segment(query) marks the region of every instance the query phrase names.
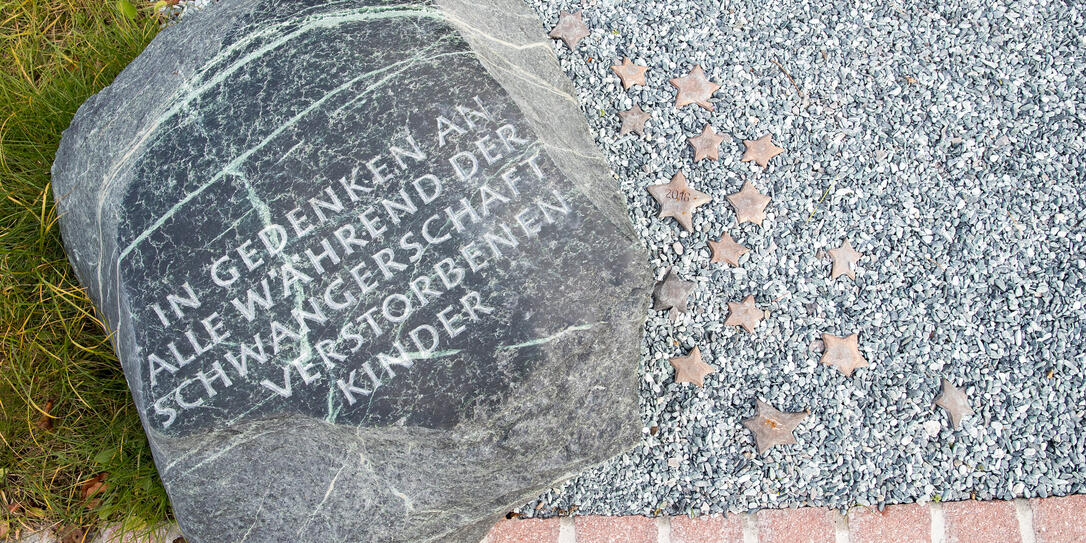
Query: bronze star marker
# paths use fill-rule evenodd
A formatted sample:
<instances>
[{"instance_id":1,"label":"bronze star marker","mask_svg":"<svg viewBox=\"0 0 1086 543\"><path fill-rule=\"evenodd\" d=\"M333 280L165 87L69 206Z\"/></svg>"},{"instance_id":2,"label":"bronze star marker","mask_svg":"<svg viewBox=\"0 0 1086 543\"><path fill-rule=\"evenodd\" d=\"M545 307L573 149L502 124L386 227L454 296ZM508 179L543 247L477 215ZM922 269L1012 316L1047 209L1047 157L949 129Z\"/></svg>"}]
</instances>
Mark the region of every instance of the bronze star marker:
<instances>
[{"instance_id":1,"label":"bronze star marker","mask_svg":"<svg viewBox=\"0 0 1086 543\"><path fill-rule=\"evenodd\" d=\"M855 280L855 263L864 255L853 249L847 237L838 249L830 249L828 252L833 261L831 273L831 279L835 279L843 274Z\"/></svg>"},{"instance_id":2,"label":"bronze star marker","mask_svg":"<svg viewBox=\"0 0 1086 543\"><path fill-rule=\"evenodd\" d=\"M771 198L758 192L756 188L748 181L746 181L739 192L727 196L727 198L736 210L739 225L745 222L750 222L761 225L765 217L765 209Z\"/></svg>"},{"instance_id":3,"label":"bronze star marker","mask_svg":"<svg viewBox=\"0 0 1086 543\"><path fill-rule=\"evenodd\" d=\"M588 35L589 31L582 18L583 10L579 10L572 14L564 10L560 12L559 22L549 34L550 37L556 39L562 39L571 50L575 50L576 46L580 40Z\"/></svg>"},{"instance_id":4,"label":"bronze star marker","mask_svg":"<svg viewBox=\"0 0 1086 543\"><path fill-rule=\"evenodd\" d=\"M697 207L710 202L712 198L708 195L689 187L683 174L680 170L673 177L669 183L653 185L646 188L661 207L659 218L674 217L687 231L692 232L692 218L693 212Z\"/></svg>"},{"instance_id":5,"label":"bronze star marker","mask_svg":"<svg viewBox=\"0 0 1086 543\"><path fill-rule=\"evenodd\" d=\"M653 294L654 300L654 310L658 311L673 308L680 312L686 313L687 309L687 299L696 286L696 283L680 279L674 268L671 268L663 281L660 282L655 286Z\"/></svg>"},{"instance_id":6,"label":"bronze star marker","mask_svg":"<svg viewBox=\"0 0 1086 543\"><path fill-rule=\"evenodd\" d=\"M624 135L632 131L637 133L643 135L645 122L650 118L650 114L642 110L639 105L635 104L630 110L618 113L623 122L620 129L620 135Z\"/></svg>"},{"instance_id":7,"label":"bronze star marker","mask_svg":"<svg viewBox=\"0 0 1086 543\"><path fill-rule=\"evenodd\" d=\"M723 261L734 267L739 266L738 261L740 257L749 252L749 249L735 242L729 234L725 231L719 241L709 241L708 243L712 251L711 263L715 263Z\"/></svg>"},{"instance_id":8,"label":"bronze star marker","mask_svg":"<svg viewBox=\"0 0 1086 543\"><path fill-rule=\"evenodd\" d=\"M621 65L612 65L611 68L621 79L624 89L628 90L633 84L646 85L645 77L648 67L634 64L627 56Z\"/></svg>"},{"instance_id":9,"label":"bronze star marker","mask_svg":"<svg viewBox=\"0 0 1086 543\"><path fill-rule=\"evenodd\" d=\"M699 136L688 138L689 143L694 149L695 153L694 162L707 158L713 160L718 160L719 156L719 146L724 138L716 133L707 123Z\"/></svg>"},{"instance_id":10,"label":"bronze star marker","mask_svg":"<svg viewBox=\"0 0 1086 543\"><path fill-rule=\"evenodd\" d=\"M960 390L944 378L942 381L942 391L939 397L935 400L934 404L946 409L951 419L952 424L955 429L959 428L962 419L973 414L974 410L971 408L964 392Z\"/></svg>"},{"instance_id":11,"label":"bronze star marker","mask_svg":"<svg viewBox=\"0 0 1086 543\"><path fill-rule=\"evenodd\" d=\"M744 144L746 148L740 162L745 162L754 161L761 167L766 168L770 159L784 151L784 149L776 146L772 142L770 134L767 134L756 140L744 140Z\"/></svg>"},{"instance_id":12,"label":"bronze star marker","mask_svg":"<svg viewBox=\"0 0 1086 543\"><path fill-rule=\"evenodd\" d=\"M687 356L668 359L675 370L675 383L682 383L684 382L691 383L699 387L704 386L704 377L709 374L717 372L714 368L703 362L701 356L699 348L695 346Z\"/></svg>"},{"instance_id":13,"label":"bronze star marker","mask_svg":"<svg viewBox=\"0 0 1086 543\"><path fill-rule=\"evenodd\" d=\"M670 79L670 83L678 90L675 103L675 108L681 108L690 104L695 104L709 111L714 111L714 106L708 101L712 94L721 87L706 78L701 66L697 65L686 76Z\"/></svg>"},{"instance_id":14,"label":"bronze star marker","mask_svg":"<svg viewBox=\"0 0 1086 543\"><path fill-rule=\"evenodd\" d=\"M797 443L793 431L809 413L805 411L793 413L782 412L762 401L757 399L757 411L752 418L744 420L742 424L752 431L755 436L758 452L762 453L774 445L788 445Z\"/></svg>"},{"instance_id":15,"label":"bronze star marker","mask_svg":"<svg viewBox=\"0 0 1086 543\"><path fill-rule=\"evenodd\" d=\"M824 345L824 351L820 361L825 364L836 367L846 376L851 376L855 369L869 365L858 350L858 334L853 334L846 337L839 337L823 333L822 338Z\"/></svg>"},{"instance_id":16,"label":"bronze star marker","mask_svg":"<svg viewBox=\"0 0 1086 543\"><path fill-rule=\"evenodd\" d=\"M756 326L765 317L765 312L755 306L753 295L749 295L741 302L728 302L729 310L729 315L725 321L725 325L735 325L743 328L749 333L753 334Z\"/></svg>"}]
</instances>

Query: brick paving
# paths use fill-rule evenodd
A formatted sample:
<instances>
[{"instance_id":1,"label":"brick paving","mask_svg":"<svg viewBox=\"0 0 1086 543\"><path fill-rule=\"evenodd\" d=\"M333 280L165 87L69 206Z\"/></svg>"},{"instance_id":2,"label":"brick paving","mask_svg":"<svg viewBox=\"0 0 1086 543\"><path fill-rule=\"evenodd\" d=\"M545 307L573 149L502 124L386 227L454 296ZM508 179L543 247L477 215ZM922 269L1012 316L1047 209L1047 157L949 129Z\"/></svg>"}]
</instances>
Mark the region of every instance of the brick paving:
<instances>
[{"instance_id":1,"label":"brick paving","mask_svg":"<svg viewBox=\"0 0 1086 543\"><path fill-rule=\"evenodd\" d=\"M867 507L854 507L845 519L837 512L821 508L762 510L749 514L716 515L692 518L684 516L653 518L638 516L619 517L579 516L568 518L503 520L493 527L482 543L966 543L1086 543L1086 494L1063 497L1009 501L967 501L938 504L911 504L888 506L883 512ZM161 527L156 538L117 537L112 526L93 538L93 543L170 543L181 535L174 524ZM36 534L22 533L18 543L57 543L56 536L47 531Z\"/></svg>"},{"instance_id":2,"label":"brick paving","mask_svg":"<svg viewBox=\"0 0 1086 543\"><path fill-rule=\"evenodd\" d=\"M579 516L565 519L501 521L483 543L1086 543L1086 494L1066 497L1011 501L967 501L938 504L911 504L888 506L882 511L867 507L854 507L844 519L837 512L821 508L762 510L749 514L716 515L693 518L682 516L660 518Z\"/></svg>"},{"instance_id":3,"label":"brick paving","mask_svg":"<svg viewBox=\"0 0 1086 543\"><path fill-rule=\"evenodd\" d=\"M931 513L928 507L918 504L890 505L880 512L875 508L857 507L850 510L848 516L849 543L932 543L931 534Z\"/></svg>"},{"instance_id":4,"label":"brick paving","mask_svg":"<svg viewBox=\"0 0 1086 543\"><path fill-rule=\"evenodd\" d=\"M969 500L960 502L950 502L943 504L946 533L946 543L1023 543L1019 527L1015 503L1010 501L997 501L985 502Z\"/></svg>"},{"instance_id":5,"label":"brick paving","mask_svg":"<svg viewBox=\"0 0 1086 543\"><path fill-rule=\"evenodd\" d=\"M1086 495L1077 495L1065 497L1031 500L1036 543L1086 543Z\"/></svg>"},{"instance_id":6,"label":"brick paving","mask_svg":"<svg viewBox=\"0 0 1086 543\"><path fill-rule=\"evenodd\" d=\"M799 509L761 510L756 513L759 543L835 543L835 514L830 510L823 508L803 508Z\"/></svg>"},{"instance_id":7,"label":"brick paving","mask_svg":"<svg viewBox=\"0 0 1086 543\"><path fill-rule=\"evenodd\" d=\"M679 516L670 518L670 543L744 543L743 534L743 516L734 514L726 517L721 515L715 515L700 517Z\"/></svg>"}]
</instances>

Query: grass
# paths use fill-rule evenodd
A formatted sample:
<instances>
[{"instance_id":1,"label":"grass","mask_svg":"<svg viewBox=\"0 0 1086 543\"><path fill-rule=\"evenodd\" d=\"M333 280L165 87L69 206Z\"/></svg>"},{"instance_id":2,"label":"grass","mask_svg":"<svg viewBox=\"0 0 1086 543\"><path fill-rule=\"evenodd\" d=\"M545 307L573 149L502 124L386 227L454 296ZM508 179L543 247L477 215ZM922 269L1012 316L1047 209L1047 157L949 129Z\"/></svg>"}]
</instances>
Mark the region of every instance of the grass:
<instances>
[{"instance_id":1,"label":"grass","mask_svg":"<svg viewBox=\"0 0 1086 543\"><path fill-rule=\"evenodd\" d=\"M149 3L141 3L138 10L125 0L0 0L0 351L0 540L34 528L51 527L70 541L91 540L97 528L108 522L123 522L128 529L139 531L169 518L169 506L118 361L90 301L77 282L62 248L48 174L61 134L82 102L107 84L146 46L160 26Z\"/></svg>"}]
</instances>

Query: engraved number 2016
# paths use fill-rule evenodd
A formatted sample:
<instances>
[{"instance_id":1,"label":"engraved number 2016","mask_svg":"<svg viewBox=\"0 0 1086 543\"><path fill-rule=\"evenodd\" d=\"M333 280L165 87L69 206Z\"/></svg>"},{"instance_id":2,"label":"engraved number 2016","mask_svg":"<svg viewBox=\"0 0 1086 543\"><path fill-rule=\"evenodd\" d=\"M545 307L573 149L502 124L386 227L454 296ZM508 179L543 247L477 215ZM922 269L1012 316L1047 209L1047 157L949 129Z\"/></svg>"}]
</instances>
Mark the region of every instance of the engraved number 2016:
<instances>
[{"instance_id":1,"label":"engraved number 2016","mask_svg":"<svg viewBox=\"0 0 1086 543\"><path fill-rule=\"evenodd\" d=\"M679 201L685 202L690 200L690 194L684 191L674 190L667 190L665 196L666 198L673 199Z\"/></svg>"}]
</instances>

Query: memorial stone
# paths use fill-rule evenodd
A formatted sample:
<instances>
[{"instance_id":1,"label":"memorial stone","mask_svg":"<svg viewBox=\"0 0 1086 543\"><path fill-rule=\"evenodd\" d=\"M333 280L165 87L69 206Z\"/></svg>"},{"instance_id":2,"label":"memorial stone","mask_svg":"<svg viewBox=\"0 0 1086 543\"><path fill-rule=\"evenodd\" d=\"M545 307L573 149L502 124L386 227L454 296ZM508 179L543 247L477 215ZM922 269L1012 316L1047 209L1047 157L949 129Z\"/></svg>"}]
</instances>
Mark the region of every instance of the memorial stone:
<instances>
[{"instance_id":1,"label":"memorial stone","mask_svg":"<svg viewBox=\"0 0 1086 543\"><path fill-rule=\"evenodd\" d=\"M52 172L63 240L73 265L108 327L181 529L190 542L478 542L501 514L551 486L634 445L639 435L636 376L651 282L646 252L634 234L616 181L593 143L571 84L560 70L541 21L518 0L442 0L427 2L223 0L163 31L110 86L86 102L65 133Z\"/></svg>"}]
</instances>

